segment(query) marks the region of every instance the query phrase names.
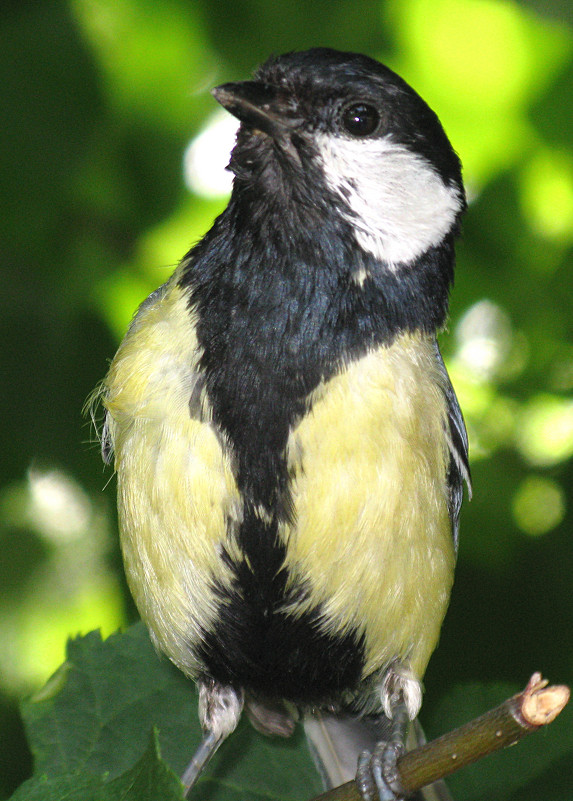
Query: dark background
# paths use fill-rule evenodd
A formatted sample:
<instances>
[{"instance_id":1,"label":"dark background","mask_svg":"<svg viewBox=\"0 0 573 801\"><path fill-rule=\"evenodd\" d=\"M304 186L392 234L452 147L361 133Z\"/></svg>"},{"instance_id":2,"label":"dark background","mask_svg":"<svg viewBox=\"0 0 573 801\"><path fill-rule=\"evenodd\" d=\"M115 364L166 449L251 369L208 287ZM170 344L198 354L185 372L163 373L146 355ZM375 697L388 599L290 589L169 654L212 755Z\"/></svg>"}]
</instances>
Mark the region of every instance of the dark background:
<instances>
[{"instance_id":1,"label":"dark background","mask_svg":"<svg viewBox=\"0 0 573 801\"><path fill-rule=\"evenodd\" d=\"M0 427L2 439L0 469L0 798L6 798L32 768L17 711L18 698L41 685L62 660L67 636L97 628L108 634L135 616L124 586L117 546L112 477L101 465L93 430L81 413L86 398L103 374L136 305L170 273L178 258L199 238L226 201L191 191L184 181L183 152L217 109L207 89L223 81L243 78L271 53L322 45L366 52L398 70L436 109L463 161L471 201L460 246L450 326L441 341L470 431L474 498L465 508L457 580L441 643L426 676L426 724L440 731L440 711L462 701L468 685L499 682L518 688L536 668L555 681L573 683L572 519L573 479L573 140L573 9L569 2L504 2L496 0L300 0L275 4L261 0L80 0L36 2L3 2L0 13ZM573 720L567 712L559 722L551 776L563 781L558 798L572 797Z\"/></svg>"}]
</instances>

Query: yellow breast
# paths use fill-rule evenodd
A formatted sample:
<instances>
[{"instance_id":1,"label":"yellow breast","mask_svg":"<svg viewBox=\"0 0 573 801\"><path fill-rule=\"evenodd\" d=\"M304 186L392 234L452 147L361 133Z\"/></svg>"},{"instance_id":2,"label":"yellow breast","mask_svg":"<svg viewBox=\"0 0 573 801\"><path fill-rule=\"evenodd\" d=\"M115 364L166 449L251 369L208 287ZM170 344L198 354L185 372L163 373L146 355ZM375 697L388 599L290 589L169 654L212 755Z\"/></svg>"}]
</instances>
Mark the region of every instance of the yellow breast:
<instances>
[{"instance_id":1,"label":"yellow breast","mask_svg":"<svg viewBox=\"0 0 573 801\"><path fill-rule=\"evenodd\" d=\"M446 404L432 340L409 334L363 357L316 390L310 412L292 432L288 446L289 467L293 478L294 524L282 527L282 537L288 541L287 560L292 582L305 581L312 590L306 602L309 607L324 604L326 629L334 633L355 627L364 633L367 651L364 677L397 658L406 662L416 677L421 678L435 645L447 606L454 570L454 551L447 505L447 472L449 457L445 436Z\"/></svg>"},{"instance_id":2,"label":"yellow breast","mask_svg":"<svg viewBox=\"0 0 573 801\"><path fill-rule=\"evenodd\" d=\"M230 572L220 558L220 545L233 522L241 518L241 500L234 478L229 457L209 420L209 407L205 398L201 417L190 414L190 398L197 384L197 368L200 352L186 298L174 279L162 297L141 311L121 345L104 383L103 401L109 415L118 482L118 503L121 543L127 579L136 604L157 645L188 675L196 675L198 664L190 644L200 640L202 631L212 625L217 613L217 600L212 591L213 576L230 581Z\"/></svg>"}]
</instances>

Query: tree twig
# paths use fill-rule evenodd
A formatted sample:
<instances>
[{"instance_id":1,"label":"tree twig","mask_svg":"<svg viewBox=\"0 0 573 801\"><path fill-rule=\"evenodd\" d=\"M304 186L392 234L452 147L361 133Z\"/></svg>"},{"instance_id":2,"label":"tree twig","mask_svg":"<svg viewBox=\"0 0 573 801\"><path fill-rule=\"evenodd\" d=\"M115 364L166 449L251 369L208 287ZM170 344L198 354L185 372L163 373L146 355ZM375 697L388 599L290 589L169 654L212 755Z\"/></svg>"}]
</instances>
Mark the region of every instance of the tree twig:
<instances>
[{"instance_id":1,"label":"tree twig","mask_svg":"<svg viewBox=\"0 0 573 801\"><path fill-rule=\"evenodd\" d=\"M404 754L397 763L400 782L407 793L411 793L468 765L491 753L516 743L526 735L553 721L569 701L570 689L563 685L549 686L539 673L534 673L524 690L483 715L419 748ZM355 782L351 781L316 797L313 801L362 801Z\"/></svg>"}]
</instances>

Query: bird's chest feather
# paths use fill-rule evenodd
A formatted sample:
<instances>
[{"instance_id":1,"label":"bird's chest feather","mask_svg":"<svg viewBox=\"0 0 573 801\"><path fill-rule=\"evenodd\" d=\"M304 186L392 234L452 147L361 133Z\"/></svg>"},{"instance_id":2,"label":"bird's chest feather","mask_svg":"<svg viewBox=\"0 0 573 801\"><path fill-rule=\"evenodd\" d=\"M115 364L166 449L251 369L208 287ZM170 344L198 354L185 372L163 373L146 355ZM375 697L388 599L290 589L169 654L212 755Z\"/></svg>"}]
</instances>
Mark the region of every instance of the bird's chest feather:
<instances>
[{"instance_id":1,"label":"bird's chest feather","mask_svg":"<svg viewBox=\"0 0 573 801\"><path fill-rule=\"evenodd\" d=\"M292 523L281 526L281 535L287 543L286 560L291 583L309 581L308 606L322 606L325 628L334 631L355 630L368 632L365 674L397 656L413 659L415 671L423 671L435 643L451 585L454 557L446 495L449 456L445 436L446 407L431 342L417 335L403 335L388 347L380 347L353 363L314 392L310 411L292 430L288 444L288 461L294 514Z\"/></svg>"},{"instance_id":2,"label":"bird's chest feather","mask_svg":"<svg viewBox=\"0 0 573 801\"><path fill-rule=\"evenodd\" d=\"M420 677L435 645L448 598L453 568L453 549L446 500L447 446L444 432L446 409L432 340L421 335L404 335L349 362L314 389L285 428L286 434L256 443L257 425L250 426L241 455L241 417L235 408L218 417L233 421L226 431L220 427L201 363L201 350L183 295L173 284L160 301L142 312L115 359L107 379L106 400L115 447L122 540L127 575L141 613L161 648L187 673L196 677L206 670L220 680L299 699L307 689L309 698L333 697L396 659L406 660ZM259 471L251 482L250 469Z\"/></svg>"}]
</instances>

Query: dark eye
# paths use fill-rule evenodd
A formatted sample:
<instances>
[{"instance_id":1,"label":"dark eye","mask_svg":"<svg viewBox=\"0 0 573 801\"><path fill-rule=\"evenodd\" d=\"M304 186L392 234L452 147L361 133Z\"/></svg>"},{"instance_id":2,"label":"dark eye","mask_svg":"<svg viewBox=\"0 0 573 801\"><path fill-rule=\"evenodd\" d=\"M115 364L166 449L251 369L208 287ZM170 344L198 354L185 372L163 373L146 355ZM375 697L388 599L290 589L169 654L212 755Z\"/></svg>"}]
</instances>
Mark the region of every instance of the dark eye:
<instances>
[{"instance_id":1,"label":"dark eye","mask_svg":"<svg viewBox=\"0 0 573 801\"><path fill-rule=\"evenodd\" d=\"M346 132L356 137L364 137L373 133L376 129L380 121L380 116L376 108L370 105L363 103L358 103L347 107L342 114L342 125Z\"/></svg>"}]
</instances>

